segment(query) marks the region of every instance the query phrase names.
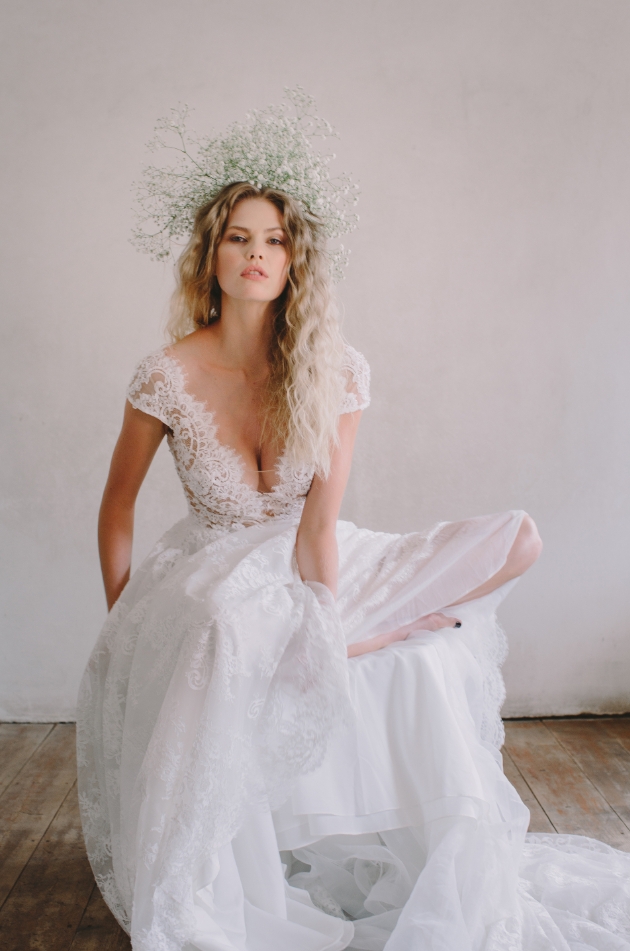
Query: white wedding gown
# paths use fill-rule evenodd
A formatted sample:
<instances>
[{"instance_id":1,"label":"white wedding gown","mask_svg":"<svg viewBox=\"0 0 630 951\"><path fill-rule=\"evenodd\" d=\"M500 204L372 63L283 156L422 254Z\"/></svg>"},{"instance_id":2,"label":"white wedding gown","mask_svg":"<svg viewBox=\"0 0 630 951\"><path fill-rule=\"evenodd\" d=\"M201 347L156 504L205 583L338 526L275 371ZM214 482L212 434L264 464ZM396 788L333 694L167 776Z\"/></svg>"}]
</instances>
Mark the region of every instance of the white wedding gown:
<instances>
[{"instance_id":1,"label":"white wedding gown","mask_svg":"<svg viewBox=\"0 0 630 951\"><path fill-rule=\"evenodd\" d=\"M501 771L502 638L493 615L508 586L489 597L456 607L463 627L430 634L418 631L399 644L346 661L346 645L407 624L425 614L446 608L494 574L503 565L524 513L512 512L439 525L427 534L390 535L338 522L339 590L337 603L324 586L301 582L294 555L297 524L313 472L280 462L274 491L260 494L244 484L241 458L218 440L212 414L188 392L183 368L168 349L140 362L127 395L134 406L164 421L191 513L166 534L132 577L99 637L81 684L78 715L78 759L82 821L90 861L105 899L139 951L467 951L618 951L630 949L630 855L580 836L526 835L529 813ZM345 413L368 406L369 371L362 356L347 348Z\"/></svg>"}]
</instances>

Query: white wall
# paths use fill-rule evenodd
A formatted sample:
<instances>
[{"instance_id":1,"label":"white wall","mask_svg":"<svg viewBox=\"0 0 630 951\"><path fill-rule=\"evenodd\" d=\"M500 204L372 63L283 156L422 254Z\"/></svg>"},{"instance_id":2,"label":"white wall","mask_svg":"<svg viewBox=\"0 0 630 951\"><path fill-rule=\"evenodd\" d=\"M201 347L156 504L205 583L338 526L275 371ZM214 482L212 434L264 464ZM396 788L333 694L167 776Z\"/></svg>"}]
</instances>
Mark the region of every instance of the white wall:
<instances>
[{"instance_id":1,"label":"white wall","mask_svg":"<svg viewBox=\"0 0 630 951\"><path fill-rule=\"evenodd\" d=\"M352 265L340 292L347 336L372 360L374 403L365 416L344 515L376 529L410 531L436 521L515 507L528 508L546 539L545 555L504 606L502 617L512 644L507 669L508 715L630 710L629 462L630 132L630 5L624 0L273 0L232 3L203 0L6 0L1 9L3 158L8 169L2 197L2 517L3 651L0 716L18 719L72 718L78 680L105 613L94 540L97 508L121 414L125 385L136 360L161 343L160 328L171 280L167 267L149 262L130 247L130 183L138 176L154 121L181 100L194 107L197 127L209 131L281 98L284 86L300 83L317 98L320 110L341 132L337 164L361 180L361 229L351 237ZM138 556L184 509L167 454L162 452L139 501Z\"/></svg>"}]
</instances>

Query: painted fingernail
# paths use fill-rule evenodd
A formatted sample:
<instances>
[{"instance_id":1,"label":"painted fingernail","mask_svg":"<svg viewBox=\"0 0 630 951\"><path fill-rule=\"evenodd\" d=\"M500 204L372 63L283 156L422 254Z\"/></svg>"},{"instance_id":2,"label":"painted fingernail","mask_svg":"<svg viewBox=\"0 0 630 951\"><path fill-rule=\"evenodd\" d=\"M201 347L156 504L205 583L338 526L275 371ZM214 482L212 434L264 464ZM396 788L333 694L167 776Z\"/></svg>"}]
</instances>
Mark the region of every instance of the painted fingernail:
<instances>
[{"instance_id":1,"label":"painted fingernail","mask_svg":"<svg viewBox=\"0 0 630 951\"><path fill-rule=\"evenodd\" d=\"M454 626L456 628L461 628L462 624L460 621L457 621Z\"/></svg>"}]
</instances>

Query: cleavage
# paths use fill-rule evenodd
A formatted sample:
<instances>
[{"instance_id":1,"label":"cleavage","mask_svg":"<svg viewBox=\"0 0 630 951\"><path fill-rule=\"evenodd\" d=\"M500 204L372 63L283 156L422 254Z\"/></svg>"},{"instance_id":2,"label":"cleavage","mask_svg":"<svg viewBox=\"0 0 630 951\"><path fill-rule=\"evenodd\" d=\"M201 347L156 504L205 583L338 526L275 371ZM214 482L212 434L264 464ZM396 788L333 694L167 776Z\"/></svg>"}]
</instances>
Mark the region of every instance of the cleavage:
<instances>
[{"instance_id":1,"label":"cleavage","mask_svg":"<svg viewBox=\"0 0 630 951\"><path fill-rule=\"evenodd\" d=\"M276 465L281 454L269 445L260 445L262 427L260 391L229 378L227 373L227 380L217 380L212 374L191 371L187 373L186 388L189 395L211 415L216 432L217 441L236 456L243 466L242 480L254 490L263 493L270 493L278 482Z\"/></svg>"}]
</instances>

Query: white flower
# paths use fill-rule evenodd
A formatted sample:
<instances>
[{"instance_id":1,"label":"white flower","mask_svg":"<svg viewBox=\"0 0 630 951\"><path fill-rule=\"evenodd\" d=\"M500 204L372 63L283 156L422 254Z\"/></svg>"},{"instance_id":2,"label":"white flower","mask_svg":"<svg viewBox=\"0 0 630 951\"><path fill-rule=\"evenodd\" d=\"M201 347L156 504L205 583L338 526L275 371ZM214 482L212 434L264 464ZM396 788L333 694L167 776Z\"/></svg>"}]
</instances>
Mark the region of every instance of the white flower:
<instances>
[{"instance_id":1,"label":"white flower","mask_svg":"<svg viewBox=\"0 0 630 951\"><path fill-rule=\"evenodd\" d=\"M335 154L322 154L314 148L313 139L325 139L336 136L330 124L313 113L314 101L301 87L287 91L285 103L249 114L243 123L233 123L223 136L198 138L188 133L186 126L189 110L186 106L171 110L171 115L157 122L155 136L148 145L149 151L174 150L179 154L174 166L146 166L143 180L136 185L137 221L132 240L136 247L159 260L169 256L173 239L181 238L191 231L196 210L229 183L245 180L259 187L267 186L287 192L320 220L326 237L335 239L355 229L359 218L349 210L356 205L359 187L346 176L331 177L328 167ZM348 255L342 246L330 253L332 276L340 277Z\"/></svg>"}]
</instances>

